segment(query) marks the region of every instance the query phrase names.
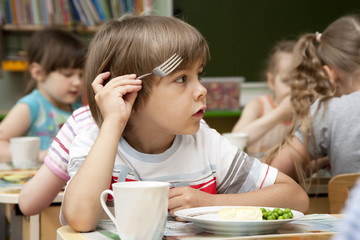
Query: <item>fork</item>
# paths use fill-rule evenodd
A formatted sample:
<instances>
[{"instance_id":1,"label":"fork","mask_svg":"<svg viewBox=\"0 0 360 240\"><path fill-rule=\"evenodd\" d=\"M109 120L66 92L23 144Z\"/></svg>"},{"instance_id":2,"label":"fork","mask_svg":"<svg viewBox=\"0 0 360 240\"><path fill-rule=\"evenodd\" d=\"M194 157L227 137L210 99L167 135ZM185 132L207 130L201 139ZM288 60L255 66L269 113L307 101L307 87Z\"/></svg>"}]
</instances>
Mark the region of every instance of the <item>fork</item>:
<instances>
[{"instance_id":1,"label":"fork","mask_svg":"<svg viewBox=\"0 0 360 240\"><path fill-rule=\"evenodd\" d=\"M183 60L180 56L175 53L174 55L173 55L168 59L160 65L153 69L152 72L144 74L138 77L137 79L141 79L147 76L153 75L161 77L163 77L169 74L176 69Z\"/></svg>"}]
</instances>

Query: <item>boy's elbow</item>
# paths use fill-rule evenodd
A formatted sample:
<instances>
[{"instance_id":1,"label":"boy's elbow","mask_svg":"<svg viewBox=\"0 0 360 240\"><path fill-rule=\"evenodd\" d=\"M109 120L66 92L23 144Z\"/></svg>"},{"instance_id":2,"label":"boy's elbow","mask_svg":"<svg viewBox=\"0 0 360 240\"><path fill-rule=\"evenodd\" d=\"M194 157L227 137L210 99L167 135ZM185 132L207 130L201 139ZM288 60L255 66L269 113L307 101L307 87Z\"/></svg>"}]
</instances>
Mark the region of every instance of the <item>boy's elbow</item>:
<instances>
[{"instance_id":1,"label":"boy's elbow","mask_svg":"<svg viewBox=\"0 0 360 240\"><path fill-rule=\"evenodd\" d=\"M74 231L81 232L87 232L95 230L98 222L97 217L89 213L93 211L87 211L90 212L86 214L82 214L77 211L72 211L63 206L62 212L67 223Z\"/></svg>"}]
</instances>

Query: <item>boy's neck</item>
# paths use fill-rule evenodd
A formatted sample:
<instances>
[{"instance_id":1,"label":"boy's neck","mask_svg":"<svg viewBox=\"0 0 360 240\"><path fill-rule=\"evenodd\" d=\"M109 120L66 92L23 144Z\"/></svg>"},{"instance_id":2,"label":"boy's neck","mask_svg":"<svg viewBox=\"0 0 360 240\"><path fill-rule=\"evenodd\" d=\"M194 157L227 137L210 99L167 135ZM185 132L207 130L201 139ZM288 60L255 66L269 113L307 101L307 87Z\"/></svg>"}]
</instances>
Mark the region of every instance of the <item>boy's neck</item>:
<instances>
[{"instance_id":1,"label":"boy's neck","mask_svg":"<svg viewBox=\"0 0 360 240\"><path fill-rule=\"evenodd\" d=\"M151 154L159 154L164 152L169 149L172 145L176 135L168 135L166 136L158 133L151 133L148 130L132 129L124 135L125 140L129 143L128 144L136 150L142 153Z\"/></svg>"}]
</instances>

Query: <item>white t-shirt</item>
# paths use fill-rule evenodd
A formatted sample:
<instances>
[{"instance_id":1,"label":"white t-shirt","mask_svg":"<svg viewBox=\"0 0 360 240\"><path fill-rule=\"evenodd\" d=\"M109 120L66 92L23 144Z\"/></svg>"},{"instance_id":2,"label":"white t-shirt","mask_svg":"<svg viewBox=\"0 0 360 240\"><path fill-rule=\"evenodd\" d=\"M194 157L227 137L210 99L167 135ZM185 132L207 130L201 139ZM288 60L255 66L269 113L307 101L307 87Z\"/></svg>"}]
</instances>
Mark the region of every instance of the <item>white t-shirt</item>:
<instances>
[{"instance_id":1,"label":"white t-shirt","mask_svg":"<svg viewBox=\"0 0 360 240\"><path fill-rule=\"evenodd\" d=\"M138 181L160 181L169 182L171 187L188 186L213 194L228 193L239 193L252 191L266 187L274 184L277 176L277 169L267 165L254 158L250 157L235 146L213 129L212 129L200 123L200 129L196 134L190 135L177 135L171 147L161 154L145 154L138 151L133 148L122 137L119 143L113 171L112 182L137 180ZM69 150L70 159L68 167L68 172L71 180L81 166L95 141L100 131L98 127L94 126L90 130L76 136ZM61 217L62 224L66 223L62 217Z\"/></svg>"}]
</instances>

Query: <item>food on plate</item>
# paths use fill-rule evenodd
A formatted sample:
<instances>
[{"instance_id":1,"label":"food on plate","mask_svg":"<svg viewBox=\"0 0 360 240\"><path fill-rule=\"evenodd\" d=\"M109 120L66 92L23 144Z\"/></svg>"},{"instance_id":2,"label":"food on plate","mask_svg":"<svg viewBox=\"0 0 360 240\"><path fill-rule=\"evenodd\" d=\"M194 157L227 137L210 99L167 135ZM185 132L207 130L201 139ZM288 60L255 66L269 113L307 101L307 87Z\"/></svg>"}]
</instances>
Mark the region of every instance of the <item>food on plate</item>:
<instances>
[{"instance_id":1,"label":"food on plate","mask_svg":"<svg viewBox=\"0 0 360 240\"><path fill-rule=\"evenodd\" d=\"M221 220L276 220L289 219L293 218L293 214L290 208L280 209L281 208L268 209L261 207L252 207L246 206L244 207L223 208L219 210L219 216Z\"/></svg>"},{"instance_id":2,"label":"food on plate","mask_svg":"<svg viewBox=\"0 0 360 240\"><path fill-rule=\"evenodd\" d=\"M265 220L276 220L289 219L293 218L293 214L290 208L281 209L277 208L274 208L273 210L262 208L260 208L260 209L262 213L262 218Z\"/></svg>"},{"instance_id":3,"label":"food on plate","mask_svg":"<svg viewBox=\"0 0 360 240\"><path fill-rule=\"evenodd\" d=\"M263 216L262 212L259 207L236 207L232 208L224 208L219 210L219 215L220 219L225 220L262 220Z\"/></svg>"},{"instance_id":4,"label":"food on plate","mask_svg":"<svg viewBox=\"0 0 360 240\"><path fill-rule=\"evenodd\" d=\"M17 183L24 183L30 179L35 174L8 174L10 175L5 175L0 178L8 182Z\"/></svg>"}]
</instances>

